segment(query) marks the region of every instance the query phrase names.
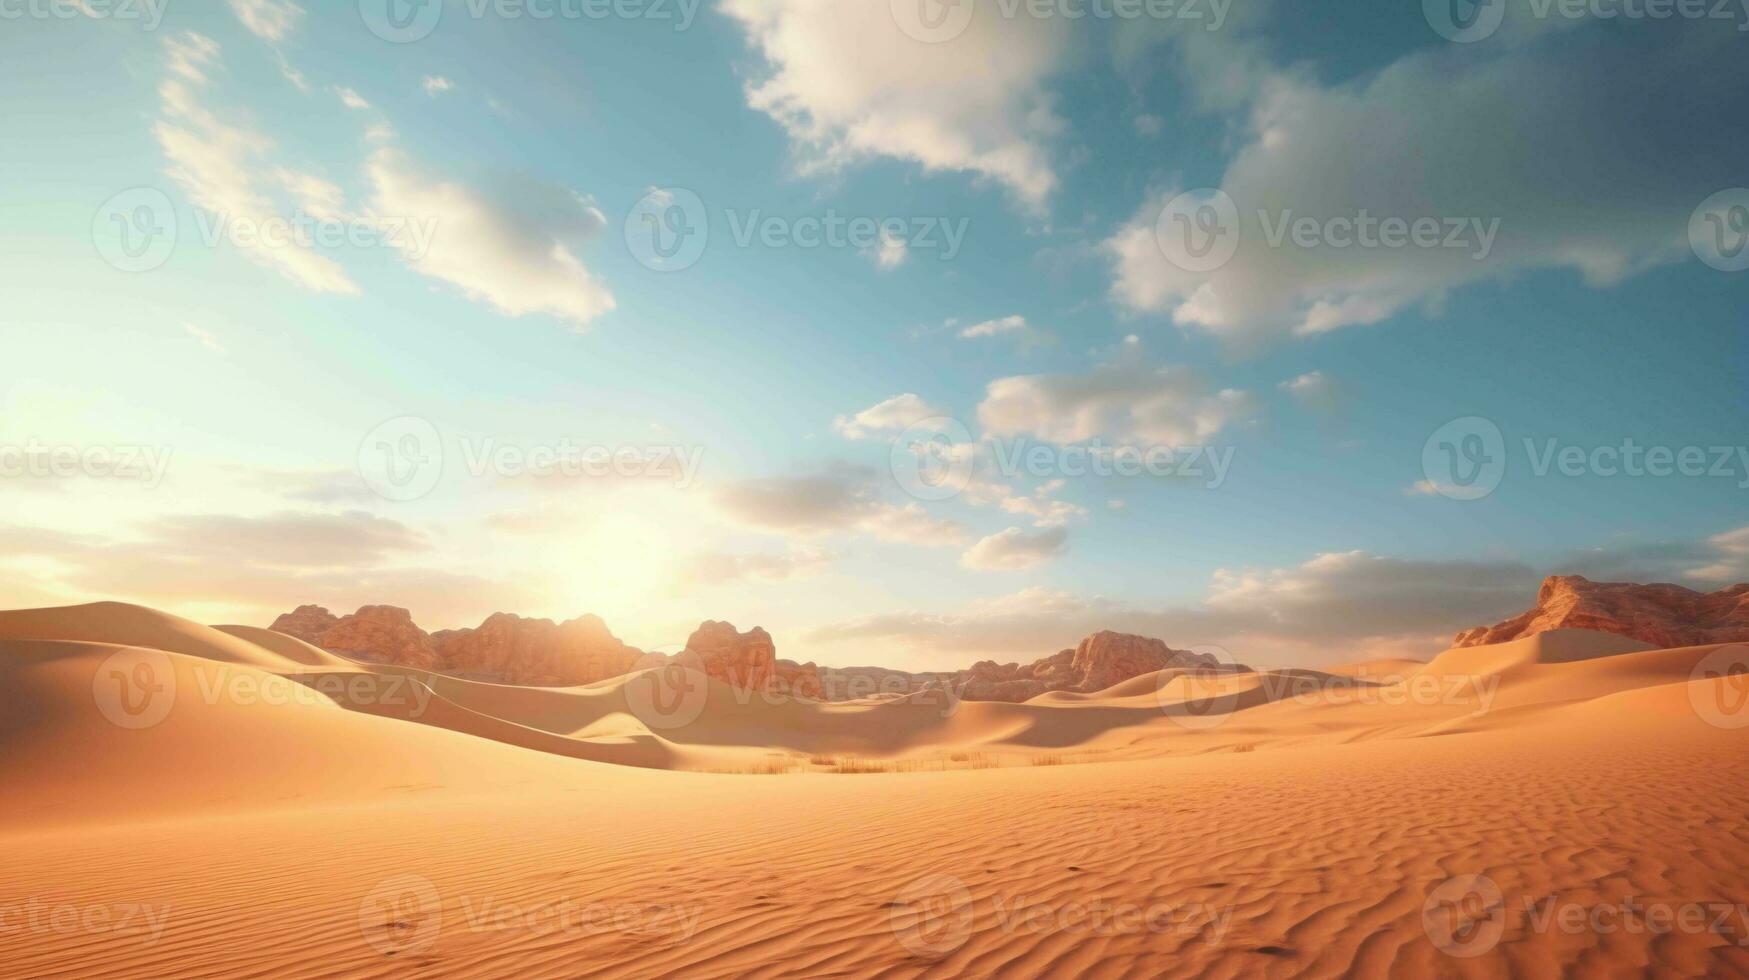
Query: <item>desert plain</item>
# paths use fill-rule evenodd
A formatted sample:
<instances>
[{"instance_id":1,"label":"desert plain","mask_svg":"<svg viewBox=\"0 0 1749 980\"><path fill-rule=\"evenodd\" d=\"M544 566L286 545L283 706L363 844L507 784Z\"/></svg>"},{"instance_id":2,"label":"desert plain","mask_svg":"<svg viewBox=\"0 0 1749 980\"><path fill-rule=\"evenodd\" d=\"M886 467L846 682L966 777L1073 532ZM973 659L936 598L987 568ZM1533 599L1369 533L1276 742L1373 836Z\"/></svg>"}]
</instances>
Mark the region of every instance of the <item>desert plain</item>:
<instances>
[{"instance_id":1,"label":"desert plain","mask_svg":"<svg viewBox=\"0 0 1749 980\"><path fill-rule=\"evenodd\" d=\"M1303 669L1158 670L1095 692L1051 691L1020 702L963 700L949 688L837 701L743 689L673 664L569 688L494 684L388 663L351 659L265 628L201 625L138 605L101 604L0 613L0 972L7 976L258 977L743 977L1749 976L1749 694L1742 643L1663 648L1603 630L1553 629L1408 659Z\"/></svg>"}]
</instances>

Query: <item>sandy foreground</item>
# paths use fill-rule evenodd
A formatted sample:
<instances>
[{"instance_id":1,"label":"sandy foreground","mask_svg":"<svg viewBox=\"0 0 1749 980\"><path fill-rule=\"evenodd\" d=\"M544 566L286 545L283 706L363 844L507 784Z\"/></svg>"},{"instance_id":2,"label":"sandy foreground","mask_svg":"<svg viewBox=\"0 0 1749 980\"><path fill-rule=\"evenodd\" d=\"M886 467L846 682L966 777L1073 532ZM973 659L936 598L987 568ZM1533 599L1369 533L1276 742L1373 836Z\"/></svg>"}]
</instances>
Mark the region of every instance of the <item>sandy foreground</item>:
<instances>
[{"instance_id":1,"label":"sandy foreground","mask_svg":"<svg viewBox=\"0 0 1749 980\"><path fill-rule=\"evenodd\" d=\"M137 606L103 604L0 615L0 976L1477 976L1749 976L1749 646L1656 650L1610 635L1567 631L1407 661L1209 678L1162 672L1091 695L1048 694L1023 705L959 702L936 693L829 705L759 696L660 670L575 689L517 689L344 660L264 629L204 627Z\"/></svg>"}]
</instances>

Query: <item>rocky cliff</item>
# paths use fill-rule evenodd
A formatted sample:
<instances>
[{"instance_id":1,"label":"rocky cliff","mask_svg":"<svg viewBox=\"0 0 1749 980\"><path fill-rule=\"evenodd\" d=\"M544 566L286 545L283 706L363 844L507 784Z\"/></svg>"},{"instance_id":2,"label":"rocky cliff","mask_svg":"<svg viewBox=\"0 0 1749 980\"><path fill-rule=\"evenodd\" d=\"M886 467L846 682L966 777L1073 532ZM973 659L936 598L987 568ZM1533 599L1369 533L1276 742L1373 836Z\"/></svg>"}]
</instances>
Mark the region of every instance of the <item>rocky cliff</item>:
<instances>
[{"instance_id":1,"label":"rocky cliff","mask_svg":"<svg viewBox=\"0 0 1749 980\"><path fill-rule=\"evenodd\" d=\"M1490 627L1477 627L1458 633L1452 644L1458 648L1504 642L1563 627L1615 633L1665 648L1749 640L1749 584L1741 584L1707 594L1673 584L1595 583L1581 576L1551 576L1541 584L1535 606L1516 617Z\"/></svg>"}]
</instances>

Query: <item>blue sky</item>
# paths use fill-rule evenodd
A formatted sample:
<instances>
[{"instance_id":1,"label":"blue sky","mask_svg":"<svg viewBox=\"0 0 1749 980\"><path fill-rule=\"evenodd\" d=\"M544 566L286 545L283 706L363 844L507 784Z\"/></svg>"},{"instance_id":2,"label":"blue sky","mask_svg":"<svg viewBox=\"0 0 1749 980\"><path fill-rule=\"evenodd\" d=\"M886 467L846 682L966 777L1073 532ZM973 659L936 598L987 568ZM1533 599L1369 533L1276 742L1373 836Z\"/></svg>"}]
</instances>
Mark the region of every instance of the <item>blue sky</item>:
<instances>
[{"instance_id":1,"label":"blue sky","mask_svg":"<svg viewBox=\"0 0 1749 980\"><path fill-rule=\"evenodd\" d=\"M1159 6L1171 16L1065 17L1111 5L769 0L626 6L641 16L586 17L580 4L446 5L423 37L385 41L380 0L334 6L260 0L51 10L21 1L0 9L9 178L0 188L3 331L0 600L11 606L123 597L213 621L262 622L300 602L405 604L428 629L472 624L495 608L563 618L594 611L633 644L674 644L704 617L767 626L785 657L919 667L1044 656L1098 627L1129 629L1267 664L1435 650L1451 630L1520 610L1549 571L1675 581L1702 589L1749 578L1746 286L1731 246L1746 203L1749 17L1649 20L1504 3L1492 33L1459 43L1439 33L1437 4ZM1217 190L1234 206L1233 255L1213 270L1183 268L1170 216ZM1436 431L1466 417L1459 435L1498 433L1498 485L1479 498L1423 457ZM1073 463L1088 446L1230 458L1223 476L1082 476ZM500 460L590 448L638 453L651 472L533 478ZM1627 476L1591 453L1625 443L1704 453L1716 475ZM1440 245L1342 246L1338 222L1366 215L1438 222ZM681 269L646 262L644 213L709 230L702 254ZM384 485L368 448L413 434L431 483L415 496ZM894 444L930 449L954 493L914 495L893 473ZM868 242L803 248L811 222L834 216L903 230ZM352 235L341 243L251 241L241 233L295 220ZM134 218L176 230L141 258L116 249ZM1033 474L1002 473L1000 457L1040 446L1051 462ZM1549 446L1586 457L1570 474L1535 469ZM143 453L166 458L159 475L110 471ZM1308 239L1271 240L1272 226L1309 217ZM917 10L946 13L947 35L922 29ZM662 466L669 449L698 462L684 477Z\"/></svg>"}]
</instances>

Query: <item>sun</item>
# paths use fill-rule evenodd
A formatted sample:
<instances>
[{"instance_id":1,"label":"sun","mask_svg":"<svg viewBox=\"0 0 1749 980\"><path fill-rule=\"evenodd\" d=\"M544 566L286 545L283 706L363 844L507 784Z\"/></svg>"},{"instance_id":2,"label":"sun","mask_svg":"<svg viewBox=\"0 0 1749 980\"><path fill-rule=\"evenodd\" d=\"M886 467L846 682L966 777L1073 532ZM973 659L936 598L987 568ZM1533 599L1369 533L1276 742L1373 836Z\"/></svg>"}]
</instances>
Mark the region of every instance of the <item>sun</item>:
<instances>
[{"instance_id":1,"label":"sun","mask_svg":"<svg viewBox=\"0 0 1749 980\"><path fill-rule=\"evenodd\" d=\"M556 592L568 598L574 608L608 617L648 607L671 589L677 564L677 543L673 528L648 515L622 512L604 513L572 534L557 535L548 550L549 567L556 569Z\"/></svg>"}]
</instances>

